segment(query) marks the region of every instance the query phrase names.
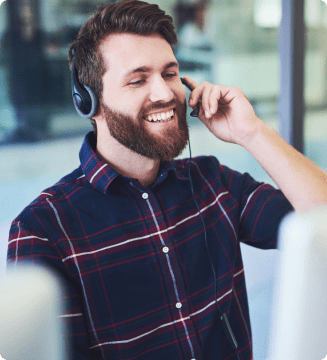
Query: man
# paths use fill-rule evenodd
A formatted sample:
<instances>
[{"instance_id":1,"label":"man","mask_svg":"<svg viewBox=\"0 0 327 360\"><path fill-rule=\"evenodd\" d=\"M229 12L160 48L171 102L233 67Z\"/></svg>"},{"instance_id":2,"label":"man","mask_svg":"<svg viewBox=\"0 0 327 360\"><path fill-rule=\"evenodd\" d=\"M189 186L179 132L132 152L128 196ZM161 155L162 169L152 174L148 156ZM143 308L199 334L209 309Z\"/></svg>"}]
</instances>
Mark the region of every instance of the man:
<instances>
[{"instance_id":1,"label":"man","mask_svg":"<svg viewBox=\"0 0 327 360\"><path fill-rule=\"evenodd\" d=\"M67 294L62 318L69 322L73 349L70 359L252 359L251 333L240 245L241 241L263 249L275 248L278 225L283 216L294 208L300 212L320 204L326 204L327 194L326 174L287 144L255 115L252 107L240 89L204 83L198 86L191 78L184 78L194 89L188 102L193 109L200 103L199 118L218 139L239 144L248 150L264 167L281 189L277 190L268 185L256 182L247 174L242 175L222 165L213 157L173 160L185 147L188 140L185 91L179 77L178 65L171 46L177 41L171 18L156 6L139 1L124 1L101 8L81 29L70 50L70 63L74 59L80 82L92 89L99 100L99 108L92 121L95 131L87 134L80 153L81 166L45 191L14 220L11 229L8 256L9 264L22 260L45 264L67 280Z\"/></svg>"}]
</instances>

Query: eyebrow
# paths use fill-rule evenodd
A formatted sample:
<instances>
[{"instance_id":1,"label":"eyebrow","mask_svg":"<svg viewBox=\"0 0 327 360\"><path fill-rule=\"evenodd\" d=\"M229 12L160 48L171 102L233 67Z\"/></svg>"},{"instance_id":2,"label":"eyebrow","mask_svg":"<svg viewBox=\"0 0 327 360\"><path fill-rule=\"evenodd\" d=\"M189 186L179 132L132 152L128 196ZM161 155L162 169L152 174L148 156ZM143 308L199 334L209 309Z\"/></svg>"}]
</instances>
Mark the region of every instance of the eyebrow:
<instances>
[{"instance_id":1,"label":"eyebrow","mask_svg":"<svg viewBox=\"0 0 327 360\"><path fill-rule=\"evenodd\" d=\"M131 70L126 73L123 77L123 78L127 78L129 76L133 74L139 73L143 73L150 72L151 70L151 68L146 66L142 66ZM164 68L164 70L169 69L167 68L175 67L179 68L179 66L178 62L174 61L167 63Z\"/></svg>"}]
</instances>

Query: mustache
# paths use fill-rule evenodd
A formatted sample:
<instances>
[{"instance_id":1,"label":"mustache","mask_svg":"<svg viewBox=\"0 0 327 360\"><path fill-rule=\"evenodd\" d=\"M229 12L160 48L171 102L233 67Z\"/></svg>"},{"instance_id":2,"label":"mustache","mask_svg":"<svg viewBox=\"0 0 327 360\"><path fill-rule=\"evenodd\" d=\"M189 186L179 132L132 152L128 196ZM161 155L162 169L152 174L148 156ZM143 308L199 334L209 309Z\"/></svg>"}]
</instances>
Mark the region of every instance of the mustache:
<instances>
[{"instance_id":1,"label":"mustache","mask_svg":"<svg viewBox=\"0 0 327 360\"><path fill-rule=\"evenodd\" d=\"M144 116L147 113L153 110L159 110L164 108L175 107L178 105L178 101L175 99L172 100L168 102L159 101L154 103L150 106L147 108L142 110L142 114L140 115Z\"/></svg>"}]
</instances>

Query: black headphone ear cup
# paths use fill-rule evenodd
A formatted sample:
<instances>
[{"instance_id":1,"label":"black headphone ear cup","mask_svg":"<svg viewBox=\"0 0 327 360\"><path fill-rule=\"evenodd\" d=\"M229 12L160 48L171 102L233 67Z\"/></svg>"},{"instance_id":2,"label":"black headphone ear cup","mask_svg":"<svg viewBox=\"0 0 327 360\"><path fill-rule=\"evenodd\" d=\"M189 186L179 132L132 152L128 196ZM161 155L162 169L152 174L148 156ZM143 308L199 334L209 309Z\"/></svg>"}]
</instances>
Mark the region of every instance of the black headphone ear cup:
<instances>
[{"instance_id":1,"label":"black headphone ear cup","mask_svg":"<svg viewBox=\"0 0 327 360\"><path fill-rule=\"evenodd\" d=\"M96 115L97 114L98 106L98 101L97 97L94 92L91 88L85 85L83 85L83 86L87 92L90 98L91 106L90 105L90 110L87 114L81 111L80 107L75 104L75 100L74 99L74 104L77 112L81 117L90 119Z\"/></svg>"},{"instance_id":2,"label":"black headphone ear cup","mask_svg":"<svg viewBox=\"0 0 327 360\"><path fill-rule=\"evenodd\" d=\"M93 117L97 114L98 106L98 99L96 95L93 90L89 87L80 83L78 77L77 69L75 67L75 62L74 57L75 53L75 49L72 49L72 53L73 57L72 62L71 83L72 89L72 96L74 105L77 112L81 117L89 119Z\"/></svg>"}]
</instances>

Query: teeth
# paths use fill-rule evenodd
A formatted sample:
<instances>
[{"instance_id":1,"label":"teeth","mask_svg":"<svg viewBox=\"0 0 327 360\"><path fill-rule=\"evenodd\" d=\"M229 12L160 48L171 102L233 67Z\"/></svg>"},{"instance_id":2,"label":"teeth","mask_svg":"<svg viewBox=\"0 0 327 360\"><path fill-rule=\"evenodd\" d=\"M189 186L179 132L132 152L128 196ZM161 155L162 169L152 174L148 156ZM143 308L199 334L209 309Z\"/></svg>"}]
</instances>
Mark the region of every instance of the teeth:
<instances>
[{"instance_id":1,"label":"teeth","mask_svg":"<svg viewBox=\"0 0 327 360\"><path fill-rule=\"evenodd\" d=\"M145 117L145 119L151 122L158 122L156 121L162 122L171 118L174 114L174 110L173 109L165 113L164 112L162 113L151 114Z\"/></svg>"}]
</instances>

